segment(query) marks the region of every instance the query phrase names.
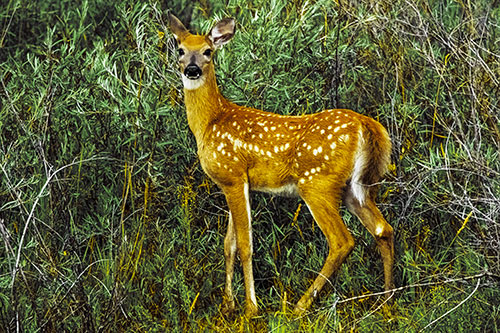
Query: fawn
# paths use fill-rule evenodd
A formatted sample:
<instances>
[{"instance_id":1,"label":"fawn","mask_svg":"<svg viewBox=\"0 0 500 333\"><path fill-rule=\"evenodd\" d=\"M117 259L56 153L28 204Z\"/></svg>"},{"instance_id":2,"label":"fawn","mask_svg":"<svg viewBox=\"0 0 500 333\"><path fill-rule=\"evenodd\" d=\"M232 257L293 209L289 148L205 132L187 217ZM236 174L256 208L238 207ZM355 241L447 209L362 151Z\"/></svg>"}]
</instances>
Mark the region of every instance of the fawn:
<instances>
[{"instance_id":1,"label":"fawn","mask_svg":"<svg viewBox=\"0 0 500 333\"><path fill-rule=\"evenodd\" d=\"M192 35L176 17L169 14L169 26L177 41L180 66L188 124L196 139L199 159L203 170L223 190L229 209L229 219L224 244L224 252L226 264L226 281L222 309L228 315L235 307L232 285L235 257L238 249L244 275L246 297L245 314L249 318L258 314L252 266L252 233L249 191L253 190L289 196L300 196L308 207L315 221L328 240L329 252L323 267L316 279L295 306L295 314L303 313L311 304L332 274L336 271L354 247L354 239L340 217L339 208L342 201L375 238L383 260L386 291L393 287L392 269L394 260L393 229L386 221L374 202L378 189L377 183L385 173L390 162L391 142L386 130L379 122L350 110L338 109L300 116L285 116L237 105L225 99L219 91L216 81L213 58L214 50L228 42L235 35L235 20L228 18L221 20L205 35Z\"/></svg>"}]
</instances>

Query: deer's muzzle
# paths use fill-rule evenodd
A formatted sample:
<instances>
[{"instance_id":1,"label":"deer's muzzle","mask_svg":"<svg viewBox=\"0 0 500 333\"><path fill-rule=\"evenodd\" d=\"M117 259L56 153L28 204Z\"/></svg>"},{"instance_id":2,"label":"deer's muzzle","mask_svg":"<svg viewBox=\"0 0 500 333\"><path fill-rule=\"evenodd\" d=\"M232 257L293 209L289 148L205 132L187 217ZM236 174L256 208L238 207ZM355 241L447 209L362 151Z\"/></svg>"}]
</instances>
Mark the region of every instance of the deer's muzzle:
<instances>
[{"instance_id":1,"label":"deer's muzzle","mask_svg":"<svg viewBox=\"0 0 500 333\"><path fill-rule=\"evenodd\" d=\"M184 71L184 75L188 78L192 80L198 79L202 74L202 70L196 65L195 64L191 64L187 66Z\"/></svg>"}]
</instances>

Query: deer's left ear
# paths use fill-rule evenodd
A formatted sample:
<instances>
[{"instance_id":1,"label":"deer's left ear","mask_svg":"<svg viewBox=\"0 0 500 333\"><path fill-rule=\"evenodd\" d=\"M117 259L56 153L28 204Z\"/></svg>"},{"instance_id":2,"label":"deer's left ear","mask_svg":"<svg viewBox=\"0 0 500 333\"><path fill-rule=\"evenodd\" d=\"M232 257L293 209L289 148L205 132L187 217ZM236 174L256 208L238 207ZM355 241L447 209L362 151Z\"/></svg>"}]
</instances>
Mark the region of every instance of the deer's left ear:
<instances>
[{"instance_id":1,"label":"deer's left ear","mask_svg":"<svg viewBox=\"0 0 500 333\"><path fill-rule=\"evenodd\" d=\"M219 47L227 43L234 36L235 32L235 20L232 18L225 18L217 23L211 30L208 37L215 47Z\"/></svg>"}]
</instances>

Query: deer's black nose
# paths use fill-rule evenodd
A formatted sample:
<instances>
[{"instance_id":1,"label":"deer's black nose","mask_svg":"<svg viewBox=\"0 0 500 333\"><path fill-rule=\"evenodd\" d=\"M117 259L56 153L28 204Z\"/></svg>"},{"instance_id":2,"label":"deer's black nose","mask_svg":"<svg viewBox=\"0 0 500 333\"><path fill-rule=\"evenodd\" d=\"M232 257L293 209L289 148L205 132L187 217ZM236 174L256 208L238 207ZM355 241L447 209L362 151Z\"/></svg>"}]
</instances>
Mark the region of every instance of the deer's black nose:
<instances>
[{"instance_id":1,"label":"deer's black nose","mask_svg":"<svg viewBox=\"0 0 500 333\"><path fill-rule=\"evenodd\" d=\"M188 78L194 80L194 79L198 79L202 74L202 72L200 68L196 65L195 64L191 64L187 66L184 71L184 75Z\"/></svg>"}]
</instances>

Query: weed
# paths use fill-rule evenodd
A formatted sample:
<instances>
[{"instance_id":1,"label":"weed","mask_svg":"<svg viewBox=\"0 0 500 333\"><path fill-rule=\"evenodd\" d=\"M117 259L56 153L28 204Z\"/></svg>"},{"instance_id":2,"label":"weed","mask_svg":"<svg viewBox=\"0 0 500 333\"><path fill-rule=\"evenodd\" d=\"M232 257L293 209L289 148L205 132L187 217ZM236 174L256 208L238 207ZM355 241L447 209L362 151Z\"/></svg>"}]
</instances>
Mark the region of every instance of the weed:
<instances>
[{"instance_id":1,"label":"weed","mask_svg":"<svg viewBox=\"0 0 500 333\"><path fill-rule=\"evenodd\" d=\"M500 7L492 1L325 1L170 1L166 2L44 1L11 1L0 4L0 235L0 322L4 331L158 331L167 330L274 331L499 331L500 198L499 55ZM223 242L228 213L223 195L205 176L197 160L194 140L187 127L173 44L164 21L167 8L177 15L195 31L206 32L219 17L234 16L238 25L236 37L216 55L218 81L224 95L235 102L283 114L304 114L331 107L350 108L377 119L388 128L394 145L392 170L381 191L381 210L396 230L396 289L392 303L384 304L382 266L374 243L356 219L344 211L343 217L358 242L355 250L305 317L292 317L291 309L319 270L328 251L326 241L300 201L253 194L255 288L262 315L249 322L242 317L243 289L241 270L234 277L238 315L225 319L220 312L224 275Z\"/></svg>"}]
</instances>

